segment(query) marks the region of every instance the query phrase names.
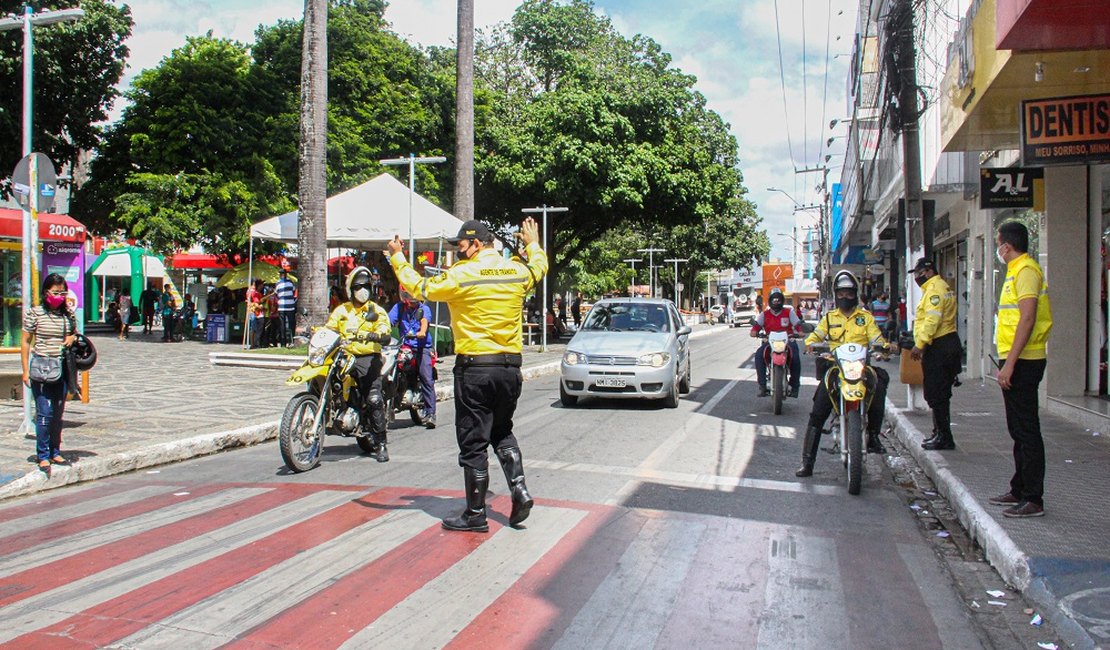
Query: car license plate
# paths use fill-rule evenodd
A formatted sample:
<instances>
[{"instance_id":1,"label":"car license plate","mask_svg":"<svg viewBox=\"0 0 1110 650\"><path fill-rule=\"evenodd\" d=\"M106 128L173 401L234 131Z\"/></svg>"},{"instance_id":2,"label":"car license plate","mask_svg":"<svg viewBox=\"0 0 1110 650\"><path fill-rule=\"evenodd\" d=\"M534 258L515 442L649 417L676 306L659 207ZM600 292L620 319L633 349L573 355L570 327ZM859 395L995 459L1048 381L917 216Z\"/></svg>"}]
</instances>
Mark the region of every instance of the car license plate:
<instances>
[{"instance_id":1,"label":"car license plate","mask_svg":"<svg viewBox=\"0 0 1110 650\"><path fill-rule=\"evenodd\" d=\"M596 380L595 384L600 387L619 388L627 387L627 380L623 378L600 378Z\"/></svg>"}]
</instances>

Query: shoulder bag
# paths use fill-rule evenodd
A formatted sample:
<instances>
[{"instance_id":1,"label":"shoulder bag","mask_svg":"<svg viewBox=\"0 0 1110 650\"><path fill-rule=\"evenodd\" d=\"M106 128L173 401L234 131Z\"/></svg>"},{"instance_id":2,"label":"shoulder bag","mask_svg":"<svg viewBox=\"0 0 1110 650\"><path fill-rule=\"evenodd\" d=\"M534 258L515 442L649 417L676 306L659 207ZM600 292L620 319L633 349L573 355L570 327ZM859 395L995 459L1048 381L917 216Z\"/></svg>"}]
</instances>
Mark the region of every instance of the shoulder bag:
<instances>
[{"instance_id":1,"label":"shoulder bag","mask_svg":"<svg viewBox=\"0 0 1110 650\"><path fill-rule=\"evenodd\" d=\"M63 375L63 359L61 356L57 357L51 357L39 355L32 353L29 363L29 380L41 383L51 383L59 381ZM68 334L66 332L65 322L63 322L63 341Z\"/></svg>"}]
</instances>

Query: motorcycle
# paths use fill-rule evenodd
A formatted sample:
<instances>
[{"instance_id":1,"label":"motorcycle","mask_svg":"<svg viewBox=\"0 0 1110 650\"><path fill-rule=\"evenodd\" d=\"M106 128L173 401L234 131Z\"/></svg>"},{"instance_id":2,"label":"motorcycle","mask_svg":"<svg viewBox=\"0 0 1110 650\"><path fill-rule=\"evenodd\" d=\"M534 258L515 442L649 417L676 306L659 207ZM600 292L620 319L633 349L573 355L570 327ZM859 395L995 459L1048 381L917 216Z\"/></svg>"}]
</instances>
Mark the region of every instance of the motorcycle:
<instances>
[{"instance_id":1,"label":"motorcycle","mask_svg":"<svg viewBox=\"0 0 1110 650\"><path fill-rule=\"evenodd\" d=\"M357 357L347 352L342 336L333 330L319 327L309 339L307 360L286 380L288 385L305 386L306 390L293 396L285 407L279 430L279 448L286 467L297 473L310 471L319 464L327 434L353 436L363 452L374 453L375 446L368 433L362 430L361 415L364 405L356 380L352 373Z\"/></svg>"},{"instance_id":2,"label":"motorcycle","mask_svg":"<svg viewBox=\"0 0 1110 650\"><path fill-rule=\"evenodd\" d=\"M787 382L791 359L794 353L788 342L792 338L787 331L776 331L774 332L760 332L758 337L768 342L768 346L764 350L764 357L769 374L770 391L773 403L773 414L781 415L784 398L789 394Z\"/></svg>"},{"instance_id":3,"label":"motorcycle","mask_svg":"<svg viewBox=\"0 0 1110 650\"><path fill-rule=\"evenodd\" d=\"M419 426L424 424L425 400L420 386L418 362L414 348L406 343L399 346L390 346L389 351L383 350L383 391L387 404L387 422L392 422L396 414L408 410L412 423ZM433 381L437 380L436 355L432 349L425 352L431 354Z\"/></svg>"},{"instance_id":4,"label":"motorcycle","mask_svg":"<svg viewBox=\"0 0 1110 650\"><path fill-rule=\"evenodd\" d=\"M838 453L847 471L848 493L856 496L861 492L864 449L863 433L866 429L867 410L870 404L869 386L875 386L878 378L870 363L872 353L869 346L851 343L843 343L830 353L827 344L813 344L814 351L823 351L821 356L833 363L822 378L832 402L834 418L829 430L834 442L833 453Z\"/></svg>"}]
</instances>

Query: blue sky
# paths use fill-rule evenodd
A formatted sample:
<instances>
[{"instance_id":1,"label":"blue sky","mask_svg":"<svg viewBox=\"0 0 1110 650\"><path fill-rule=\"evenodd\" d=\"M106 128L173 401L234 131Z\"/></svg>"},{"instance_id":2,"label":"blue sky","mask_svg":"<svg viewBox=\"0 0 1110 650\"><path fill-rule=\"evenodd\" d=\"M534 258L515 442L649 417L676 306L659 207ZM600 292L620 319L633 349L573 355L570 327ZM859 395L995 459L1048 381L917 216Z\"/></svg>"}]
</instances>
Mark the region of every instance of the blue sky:
<instances>
[{"instance_id":1,"label":"blue sky","mask_svg":"<svg viewBox=\"0 0 1110 650\"><path fill-rule=\"evenodd\" d=\"M596 9L611 18L618 30L629 37L639 32L656 40L674 58L674 66L698 77L697 88L707 97L710 108L722 115L738 139L745 182L770 235L774 256L790 259L792 241L777 234L812 225L815 212L792 214L793 200L766 188L781 188L803 205L819 200L815 190L821 179L819 174L795 174L795 170L818 166L827 152L834 155L829 165L838 165L843 139L835 140L830 150L823 147L831 135L843 135L844 127L829 132L829 120L844 117L847 110L844 98L848 59L851 50L858 0L635 0L595 0ZM251 42L256 26L301 15L304 0L129 0L135 23L126 83L140 70L154 65L188 36L206 33ZM456 0L393 0L386 15L398 33L424 45L449 45L455 34ZM475 0L475 24L480 27L509 19L519 0ZM781 35L786 104L780 74L776 28L776 4ZM829 174L830 185L840 174L837 166ZM826 88L826 59L829 66Z\"/></svg>"}]
</instances>

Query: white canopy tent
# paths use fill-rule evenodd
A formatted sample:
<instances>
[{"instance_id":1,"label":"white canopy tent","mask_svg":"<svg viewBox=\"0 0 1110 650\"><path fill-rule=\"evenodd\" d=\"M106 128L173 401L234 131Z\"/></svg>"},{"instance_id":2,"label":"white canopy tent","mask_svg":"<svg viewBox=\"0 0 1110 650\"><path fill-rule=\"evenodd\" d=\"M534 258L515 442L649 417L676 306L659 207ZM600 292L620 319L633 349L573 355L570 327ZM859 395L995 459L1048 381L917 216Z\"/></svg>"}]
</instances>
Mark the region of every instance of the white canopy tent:
<instances>
[{"instance_id":1,"label":"white canopy tent","mask_svg":"<svg viewBox=\"0 0 1110 650\"><path fill-rule=\"evenodd\" d=\"M326 234L328 247L361 248L367 249L383 246L397 234L407 242L409 238L409 188L389 174L383 173L374 179L327 199ZM417 249L430 249L439 245L442 238L455 236L461 225L461 221L416 193L412 203L412 227ZM251 229L252 238L293 243L297 242L299 211L294 211L254 224Z\"/></svg>"},{"instance_id":2,"label":"white canopy tent","mask_svg":"<svg viewBox=\"0 0 1110 650\"><path fill-rule=\"evenodd\" d=\"M103 261L91 274L102 277L130 276L138 271L132 270L132 260L125 250L121 250L121 254L114 254L105 257ZM141 258L143 266L141 274L145 277L163 278L167 273L163 263L155 257L145 255Z\"/></svg>"}]
</instances>

